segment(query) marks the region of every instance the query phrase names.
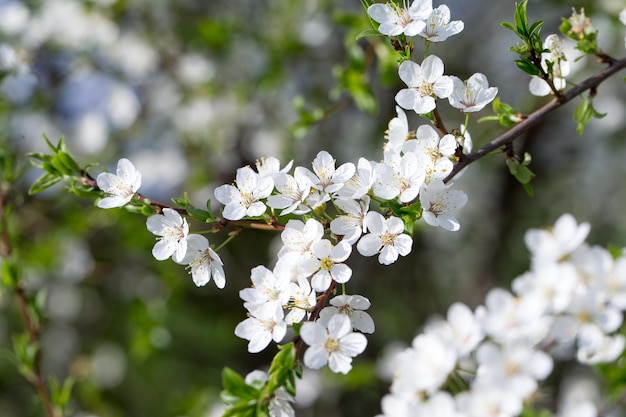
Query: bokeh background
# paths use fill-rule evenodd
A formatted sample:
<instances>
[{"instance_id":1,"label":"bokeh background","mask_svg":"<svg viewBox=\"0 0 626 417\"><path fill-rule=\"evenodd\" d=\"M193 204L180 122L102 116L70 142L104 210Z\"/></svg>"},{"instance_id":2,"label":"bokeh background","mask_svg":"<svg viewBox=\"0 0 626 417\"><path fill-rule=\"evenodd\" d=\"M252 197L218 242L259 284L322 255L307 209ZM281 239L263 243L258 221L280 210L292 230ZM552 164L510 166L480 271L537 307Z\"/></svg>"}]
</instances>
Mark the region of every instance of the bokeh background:
<instances>
[{"instance_id":1,"label":"bokeh background","mask_svg":"<svg viewBox=\"0 0 626 417\"><path fill-rule=\"evenodd\" d=\"M179 0L0 0L0 69L9 73L0 82L0 140L5 151L15 153L24 172L11 191L22 276L31 294L39 293L44 314L43 365L46 375L76 379L69 414L76 417L167 416L219 416L220 371L226 365L243 374L268 365L275 348L253 356L232 331L246 316L237 292L249 285L249 269L260 264L273 267L278 235L247 230L221 251L228 283L222 292L212 284L196 289L184 268L171 262L158 262L149 254L155 238L145 228L145 218L118 209L103 211L57 187L32 197L25 192L40 172L28 167L26 152L45 151L44 134L54 142L64 135L73 155L95 175L105 169L113 171L119 157L129 157L143 174L142 194L166 202L188 191L192 201L202 208L216 186L233 181L236 169L266 155L308 166L318 151L326 149L341 163L364 157L379 161L386 123L395 115L393 95L403 86L397 77L394 57L384 38L355 39L356 34L370 26L358 0ZM431 314L443 314L451 303L460 300L475 308L492 286L506 286L529 266L522 235L526 229L550 224L564 211L592 224L591 243L626 246L626 163L626 89L621 74L601 85L594 104L607 117L590 123L580 137L571 116L578 102L563 107L516 142L516 151L532 153L533 198L508 173L502 156L497 154L472 164L455 183L469 194L469 202L460 215L462 231L452 233L422 225L416 231L413 253L389 268L355 254L348 262L355 272L347 290L369 297L377 330L349 376L307 371L299 386L298 415L336 417L372 416L380 411L379 400L389 387L383 364L389 352L409 343ZM513 0L448 0L453 18L465 21L465 31L430 50L444 60L447 73L464 78L483 71L503 101L528 113L549 100L528 95L528 77L516 68L510 47L517 43L515 36L498 24L513 19ZM623 57L625 28L617 19L623 0L529 1L530 20L545 20L544 35L557 32L561 19L582 6L599 32L599 43L608 53ZM4 355L0 359L0 417L42 416L31 386ZM23 331L11 291L0 289L0 349L11 352L12 336ZM497 136L504 128L472 119L470 130L476 148ZM580 81L602 67L591 58L575 62L571 82ZM459 125L464 117L442 102L440 108L447 126ZM566 368L561 373L569 380L594 381L595 373ZM545 397L557 397L564 389L554 380ZM226 233L209 236L215 245L226 239ZM591 383L583 391L593 396L598 388ZM411 117L412 128L428 121ZM202 230L202 224L192 223L192 230ZM416 58L424 51L418 42Z\"/></svg>"}]
</instances>

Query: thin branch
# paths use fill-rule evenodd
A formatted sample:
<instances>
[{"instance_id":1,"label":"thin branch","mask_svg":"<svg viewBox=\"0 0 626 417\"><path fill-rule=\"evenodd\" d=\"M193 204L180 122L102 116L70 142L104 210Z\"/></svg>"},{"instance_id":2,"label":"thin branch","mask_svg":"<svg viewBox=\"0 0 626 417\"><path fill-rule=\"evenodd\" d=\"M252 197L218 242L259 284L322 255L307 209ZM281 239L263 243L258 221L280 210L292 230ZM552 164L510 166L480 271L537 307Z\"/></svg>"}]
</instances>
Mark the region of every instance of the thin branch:
<instances>
[{"instance_id":1,"label":"thin branch","mask_svg":"<svg viewBox=\"0 0 626 417\"><path fill-rule=\"evenodd\" d=\"M524 120L503 134L474 152L466 155L457 163L452 171L445 180L446 183L453 179L460 171L473 162L483 157L507 144L512 142L534 125L540 121L550 113L584 92L588 90L594 89L605 80L626 67L626 58L611 61L610 65L582 83L563 93L561 97L554 99L539 109L532 113Z\"/></svg>"},{"instance_id":2,"label":"thin branch","mask_svg":"<svg viewBox=\"0 0 626 417\"><path fill-rule=\"evenodd\" d=\"M49 392L40 368L41 349L39 346L40 342L39 338L41 330L38 324L34 322L28 307L29 302L23 288L19 282L15 282L15 291L14 291L20 315L30 344L36 347L36 351L31 375L27 378L35 388L40 398L46 417L56 417ZM10 189L4 187L0 192L0 256L6 260L10 259L12 252L11 238L8 228L8 213L7 208Z\"/></svg>"}]
</instances>

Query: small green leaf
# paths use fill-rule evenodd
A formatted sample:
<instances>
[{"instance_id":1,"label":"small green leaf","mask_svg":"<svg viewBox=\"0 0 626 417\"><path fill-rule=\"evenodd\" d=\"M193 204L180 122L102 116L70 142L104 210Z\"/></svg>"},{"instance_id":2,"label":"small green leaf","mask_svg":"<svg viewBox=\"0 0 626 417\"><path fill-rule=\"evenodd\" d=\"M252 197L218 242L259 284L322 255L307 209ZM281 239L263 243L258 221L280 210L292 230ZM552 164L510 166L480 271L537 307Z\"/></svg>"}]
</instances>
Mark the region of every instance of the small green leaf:
<instances>
[{"instance_id":1,"label":"small green leaf","mask_svg":"<svg viewBox=\"0 0 626 417\"><path fill-rule=\"evenodd\" d=\"M70 154L64 151L60 151L58 154L58 157L63 164L73 173L80 173L81 170L79 166Z\"/></svg>"},{"instance_id":2,"label":"small green leaf","mask_svg":"<svg viewBox=\"0 0 626 417\"><path fill-rule=\"evenodd\" d=\"M5 286L9 287L13 287L17 285L18 281L18 269L16 265L12 262L8 260L3 261L1 264L2 282Z\"/></svg>"},{"instance_id":3,"label":"small green leaf","mask_svg":"<svg viewBox=\"0 0 626 417\"><path fill-rule=\"evenodd\" d=\"M29 194L32 195L36 194L52 186L61 180L62 178L60 175L51 173L45 173L36 180L31 186L29 190Z\"/></svg>"},{"instance_id":4,"label":"small green leaf","mask_svg":"<svg viewBox=\"0 0 626 417\"><path fill-rule=\"evenodd\" d=\"M378 30L374 29L367 29L357 34L356 39L357 40L367 37L374 36L384 36Z\"/></svg>"},{"instance_id":5,"label":"small green leaf","mask_svg":"<svg viewBox=\"0 0 626 417\"><path fill-rule=\"evenodd\" d=\"M54 376L49 379L49 384L52 403L63 411L71 399L71 394L74 383L74 381L72 378L68 378L64 381L62 385L59 382Z\"/></svg>"},{"instance_id":6,"label":"small green leaf","mask_svg":"<svg viewBox=\"0 0 626 417\"><path fill-rule=\"evenodd\" d=\"M515 62L518 67L519 68L526 73L532 76L538 76L542 73L541 72L531 61L525 58L521 58L523 59L516 60Z\"/></svg>"},{"instance_id":7,"label":"small green leaf","mask_svg":"<svg viewBox=\"0 0 626 417\"><path fill-rule=\"evenodd\" d=\"M257 402L255 401L252 402L248 401L242 401L232 405L232 407L226 410L222 416L223 417L257 417Z\"/></svg>"},{"instance_id":8,"label":"small green leaf","mask_svg":"<svg viewBox=\"0 0 626 417\"><path fill-rule=\"evenodd\" d=\"M593 106L592 99L588 97L583 100L576 109L573 115L573 119L577 124L577 134L580 135L583 133L584 127L592 118L602 118L606 116L606 113L599 113Z\"/></svg>"},{"instance_id":9,"label":"small green leaf","mask_svg":"<svg viewBox=\"0 0 626 417\"><path fill-rule=\"evenodd\" d=\"M224 389L223 393L225 392L229 398L235 398L243 400L253 400L258 397L259 391L256 389L246 384L243 377L233 370L229 368L224 368L222 375L222 381Z\"/></svg>"},{"instance_id":10,"label":"small green leaf","mask_svg":"<svg viewBox=\"0 0 626 417\"><path fill-rule=\"evenodd\" d=\"M533 196L533 189L530 184L531 180L536 176L528 167L531 161L530 153L524 153L524 160L520 163L519 159L516 157L507 158L506 163L508 167L510 172L523 186L529 196Z\"/></svg>"},{"instance_id":11,"label":"small green leaf","mask_svg":"<svg viewBox=\"0 0 626 417\"><path fill-rule=\"evenodd\" d=\"M542 21L538 21L534 23L533 23L529 29L529 32L531 36L536 35L536 36L540 36L541 28L543 26L544 22Z\"/></svg>"}]
</instances>

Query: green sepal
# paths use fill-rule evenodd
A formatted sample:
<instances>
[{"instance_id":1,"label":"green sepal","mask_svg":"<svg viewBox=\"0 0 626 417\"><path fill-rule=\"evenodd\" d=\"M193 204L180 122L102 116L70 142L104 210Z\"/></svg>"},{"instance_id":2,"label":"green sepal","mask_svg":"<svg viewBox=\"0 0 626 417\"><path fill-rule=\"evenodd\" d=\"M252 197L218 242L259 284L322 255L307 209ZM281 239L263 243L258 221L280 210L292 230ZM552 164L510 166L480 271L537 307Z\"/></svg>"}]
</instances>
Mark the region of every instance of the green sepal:
<instances>
[{"instance_id":1,"label":"green sepal","mask_svg":"<svg viewBox=\"0 0 626 417\"><path fill-rule=\"evenodd\" d=\"M151 216L155 214L155 206L154 208L151 204L150 206L150 202L146 202L141 206L140 211L140 213L146 217Z\"/></svg>"},{"instance_id":2,"label":"green sepal","mask_svg":"<svg viewBox=\"0 0 626 417\"><path fill-rule=\"evenodd\" d=\"M94 199L100 197L102 194L102 192L91 187L83 185L80 181L76 180L70 184L69 190L74 194L79 197L86 199Z\"/></svg>"}]
</instances>

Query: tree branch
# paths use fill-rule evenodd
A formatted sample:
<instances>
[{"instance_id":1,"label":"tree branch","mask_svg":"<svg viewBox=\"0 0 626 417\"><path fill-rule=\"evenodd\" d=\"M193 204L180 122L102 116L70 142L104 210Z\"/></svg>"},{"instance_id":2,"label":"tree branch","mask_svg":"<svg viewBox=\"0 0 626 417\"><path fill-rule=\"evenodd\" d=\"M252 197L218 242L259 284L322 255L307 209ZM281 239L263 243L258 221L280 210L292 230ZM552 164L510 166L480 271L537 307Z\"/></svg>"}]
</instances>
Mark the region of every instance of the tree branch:
<instances>
[{"instance_id":1,"label":"tree branch","mask_svg":"<svg viewBox=\"0 0 626 417\"><path fill-rule=\"evenodd\" d=\"M553 111L571 100L587 90L595 89L599 84L619 71L626 68L626 58L619 60L612 60L609 66L599 72L578 85L563 93L560 98L556 98L534 112L521 122L503 134L474 152L463 156L455 166L444 182L448 183L463 169L468 165L495 150L514 141L518 137Z\"/></svg>"}]
</instances>

